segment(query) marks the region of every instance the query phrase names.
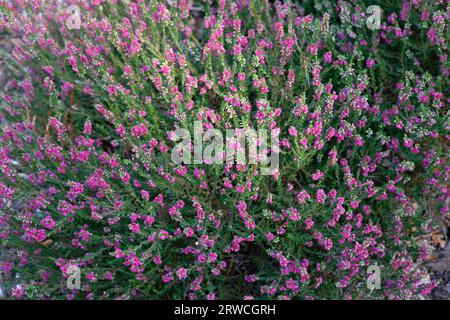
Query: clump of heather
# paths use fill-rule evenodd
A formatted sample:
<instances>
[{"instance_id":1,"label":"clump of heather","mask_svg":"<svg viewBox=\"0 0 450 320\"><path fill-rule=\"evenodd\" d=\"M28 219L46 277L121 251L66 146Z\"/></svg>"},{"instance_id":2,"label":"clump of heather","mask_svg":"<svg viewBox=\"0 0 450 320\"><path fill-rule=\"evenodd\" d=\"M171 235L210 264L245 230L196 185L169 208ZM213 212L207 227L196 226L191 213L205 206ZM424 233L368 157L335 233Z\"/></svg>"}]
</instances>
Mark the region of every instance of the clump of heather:
<instances>
[{"instance_id":1,"label":"clump of heather","mask_svg":"<svg viewBox=\"0 0 450 320\"><path fill-rule=\"evenodd\" d=\"M433 230L434 224L449 216L449 75L449 7L446 1L391 1L381 4L381 27L373 29L366 25L368 1L302 2L302 6L264 0L174 1L128 1L104 0L38 1L8 0L1 3L0 31L15 38L12 50L2 50L9 82L0 92L0 237L1 249L0 264L10 297L29 299L352 299L365 298L409 299L427 296L436 285L420 264L428 253L413 240ZM279 156L279 166L267 175L260 174L261 164L173 163L174 132L181 127L192 131L197 120L205 130L239 128L265 129L278 134L280 147L266 150ZM381 268L381 290L367 288L367 268L375 263ZM66 285L73 265L81 270L80 288L70 288ZM80 27L73 27L71 13L64 9L72 4L80 10Z\"/></svg>"}]
</instances>

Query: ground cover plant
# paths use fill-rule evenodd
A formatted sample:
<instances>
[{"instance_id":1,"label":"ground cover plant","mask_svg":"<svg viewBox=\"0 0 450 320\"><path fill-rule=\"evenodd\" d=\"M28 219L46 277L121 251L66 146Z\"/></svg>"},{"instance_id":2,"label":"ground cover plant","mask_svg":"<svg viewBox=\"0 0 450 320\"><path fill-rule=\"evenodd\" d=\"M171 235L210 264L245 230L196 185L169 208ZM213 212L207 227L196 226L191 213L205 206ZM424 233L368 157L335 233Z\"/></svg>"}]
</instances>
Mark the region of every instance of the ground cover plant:
<instances>
[{"instance_id":1,"label":"ground cover plant","mask_svg":"<svg viewBox=\"0 0 450 320\"><path fill-rule=\"evenodd\" d=\"M133 1L101 0L81 1L7 0L0 3L0 31L14 38L12 49L1 48L7 82L0 90L0 266L9 298L20 299L413 299L427 297L438 284L421 264L430 252L415 240L449 218L449 59L449 4L445 1L304 1L297 3L259 0L215 1ZM269 147L267 154L279 154L279 164L268 174L261 174L262 163L173 163L174 133L181 127L193 133L195 121L200 121L202 130L244 128L265 129L279 137L279 147ZM380 289L368 285L368 267L381 267ZM74 269L80 271L79 286L71 282ZM372 4L381 9L380 26L376 24L378 10L367 10Z\"/></svg>"}]
</instances>

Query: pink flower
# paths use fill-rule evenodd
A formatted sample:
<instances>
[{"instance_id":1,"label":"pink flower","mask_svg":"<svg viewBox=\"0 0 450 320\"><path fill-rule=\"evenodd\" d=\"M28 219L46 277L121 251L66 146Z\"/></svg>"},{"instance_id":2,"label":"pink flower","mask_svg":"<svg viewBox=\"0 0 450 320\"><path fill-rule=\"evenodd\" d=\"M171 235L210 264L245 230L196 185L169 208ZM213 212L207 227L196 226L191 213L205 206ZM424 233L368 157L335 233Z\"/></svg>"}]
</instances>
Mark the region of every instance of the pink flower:
<instances>
[{"instance_id":1,"label":"pink flower","mask_svg":"<svg viewBox=\"0 0 450 320\"><path fill-rule=\"evenodd\" d=\"M52 229L56 226L56 222L53 220L51 216L47 216L42 220L41 221L41 225L45 227L47 229Z\"/></svg>"},{"instance_id":2,"label":"pink flower","mask_svg":"<svg viewBox=\"0 0 450 320\"><path fill-rule=\"evenodd\" d=\"M146 126L142 123L138 125L136 125L134 126L131 131L131 135L140 138L145 135L148 135L148 130Z\"/></svg>"},{"instance_id":3,"label":"pink flower","mask_svg":"<svg viewBox=\"0 0 450 320\"><path fill-rule=\"evenodd\" d=\"M368 68L372 68L376 63L377 62L373 59L367 59L366 63L366 67Z\"/></svg>"},{"instance_id":4,"label":"pink flower","mask_svg":"<svg viewBox=\"0 0 450 320\"><path fill-rule=\"evenodd\" d=\"M130 225L129 223L129 229L130 229L132 233L136 233L140 232L140 228L139 224L135 223L131 223Z\"/></svg>"},{"instance_id":5,"label":"pink flower","mask_svg":"<svg viewBox=\"0 0 450 320\"><path fill-rule=\"evenodd\" d=\"M316 181L320 180L323 176L323 173L319 170L316 171L316 172L311 175L311 179L315 181Z\"/></svg>"},{"instance_id":6,"label":"pink flower","mask_svg":"<svg viewBox=\"0 0 450 320\"><path fill-rule=\"evenodd\" d=\"M289 134L292 136L297 136L297 129L295 127L291 126L290 126L288 130Z\"/></svg>"},{"instance_id":7,"label":"pink flower","mask_svg":"<svg viewBox=\"0 0 450 320\"><path fill-rule=\"evenodd\" d=\"M176 274L179 280L182 280L186 278L187 276L187 270L185 268L181 267L179 267L176 272Z\"/></svg>"}]
</instances>

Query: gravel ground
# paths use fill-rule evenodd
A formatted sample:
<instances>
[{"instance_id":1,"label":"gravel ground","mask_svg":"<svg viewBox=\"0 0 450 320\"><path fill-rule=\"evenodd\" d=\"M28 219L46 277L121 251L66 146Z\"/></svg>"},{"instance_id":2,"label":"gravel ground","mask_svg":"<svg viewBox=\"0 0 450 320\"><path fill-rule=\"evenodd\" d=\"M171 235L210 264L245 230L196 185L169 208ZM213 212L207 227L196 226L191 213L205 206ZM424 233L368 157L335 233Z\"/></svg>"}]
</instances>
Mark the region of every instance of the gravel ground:
<instances>
[{"instance_id":1,"label":"gravel ground","mask_svg":"<svg viewBox=\"0 0 450 320\"><path fill-rule=\"evenodd\" d=\"M436 261L429 262L428 266L430 270L436 279L440 280L441 284L432 292L432 300L450 300L450 242L447 242L446 248L436 250L433 257Z\"/></svg>"}]
</instances>

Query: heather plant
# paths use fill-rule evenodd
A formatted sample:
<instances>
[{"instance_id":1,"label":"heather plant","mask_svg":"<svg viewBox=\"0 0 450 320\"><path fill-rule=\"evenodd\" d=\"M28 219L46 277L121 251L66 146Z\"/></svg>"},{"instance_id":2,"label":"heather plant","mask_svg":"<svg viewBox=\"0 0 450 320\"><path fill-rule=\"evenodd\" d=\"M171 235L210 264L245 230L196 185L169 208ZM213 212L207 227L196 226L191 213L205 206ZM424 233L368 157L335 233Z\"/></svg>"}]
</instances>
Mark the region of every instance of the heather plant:
<instances>
[{"instance_id":1,"label":"heather plant","mask_svg":"<svg viewBox=\"0 0 450 320\"><path fill-rule=\"evenodd\" d=\"M0 182L0 263L10 297L31 299L406 299L426 297L436 285L421 264L428 252L414 241L448 216L449 75L448 46L450 9L445 1L394 1L374 3L381 8L380 27L367 27L368 10L373 1L305 1L300 4L263 0L213 1L42 1L9 0L1 2L0 30L15 38L13 50L2 49L9 82L1 89ZM178 141L173 138L176 130L188 130L195 138L194 123L200 121L202 130L265 129L279 137L279 148L269 144L266 154L277 154L280 163L268 175L261 174L261 163L173 163L172 152ZM369 289L367 269L375 264L381 268L381 289ZM80 287L70 282L78 269Z\"/></svg>"}]
</instances>

